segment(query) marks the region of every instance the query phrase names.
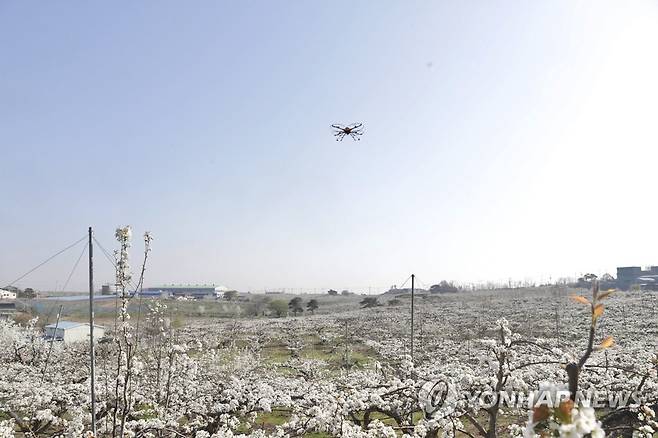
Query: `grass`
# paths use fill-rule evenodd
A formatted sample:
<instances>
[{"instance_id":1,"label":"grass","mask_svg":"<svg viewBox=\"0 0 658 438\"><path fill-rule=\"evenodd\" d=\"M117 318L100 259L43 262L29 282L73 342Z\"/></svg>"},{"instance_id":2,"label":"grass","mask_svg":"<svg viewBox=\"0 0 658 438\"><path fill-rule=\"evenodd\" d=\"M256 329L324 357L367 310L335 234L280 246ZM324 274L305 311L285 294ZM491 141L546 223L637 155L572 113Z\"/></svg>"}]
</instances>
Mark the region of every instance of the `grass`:
<instances>
[{"instance_id":1,"label":"grass","mask_svg":"<svg viewBox=\"0 0 658 438\"><path fill-rule=\"evenodd\" d=\"M150 404L137 404L134 408L135 411L133 415L139 419L142 419L146 420L156 418L158 417L157 413Z\"/></svg>"},{"instance_id":2,"label":"grass","mask_svg":"<svg viewBox=\"0 0 658 438\"><path fill-rule=\"evenodd\" d=\"M527 416L517 416L513 415L499 414L497 418L497 436L507 436L508 434L507 429L509 425L516 424L524 425L527 420ZM464 425L464 430L469 433L477 437L479 433L474 425L464 417L460 419ZM481 413L475 417L481 425L486 429L488 424L489 417L484 413ZM458 432L456 436L459 437L467 437L468 435Z\"/></svg>"},{"instance_id":3,"label":"grass","mask_svg":"<svg viewBox=\"0 0 658 438\"><path fill-rule=\"evenodd\" d=\"M280 425L286 423L289 419L291 414L290 410L284 408L280 409L275 408L270 412L263 412L258 414L255 421L252 425L252 430L255 429L271 430ZM306 432L303 437L316 438L328 438L332 436L324 432ZM236 431L240 433L245 433L249 430L242 426Z\"/></svg>"},{"instance_id":4,"label":"grass","mask_svg":"<svg viewBox=\"0 0 658 438\"><path fill-rule=\"evenodd\" d=\"M339 370L342 366L344 352L340 346L332 352L330 347L318 347L313 344L306 344L299 353L299 357L303 359L317 360L324 361L330 370ZM269 364L282 364L289 360L292 356L290 352L284 345L278 344L270 344L263 347L263 357L265 362ZM372 350L361 345L357 344L351 346L352 351L349 354L350 361L358 367L362 367L367 365L376 359L376 353Z\"/></svg>"},{"instance_id":5,"label":"grass","mask_svg":"<svg viewBox=\"0 0 658 438\"><path fill-rule=\"evenodd\" d=\"M265 412L258 415L255 422L256 424L260 424L264 426L276 426L281 425L285 423L289 420L291 414L289 410L285 409L278 409L274 408L271 412Z\"/></svg>"}]
</instances>

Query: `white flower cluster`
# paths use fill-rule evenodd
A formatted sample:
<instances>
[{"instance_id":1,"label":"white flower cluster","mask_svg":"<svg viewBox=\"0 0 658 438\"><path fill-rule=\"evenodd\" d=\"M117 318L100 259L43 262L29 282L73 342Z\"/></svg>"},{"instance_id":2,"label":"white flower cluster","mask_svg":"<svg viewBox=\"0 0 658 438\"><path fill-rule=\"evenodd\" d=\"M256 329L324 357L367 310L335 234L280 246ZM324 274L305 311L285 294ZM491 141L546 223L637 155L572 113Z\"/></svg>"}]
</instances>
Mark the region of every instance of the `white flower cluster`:
<instances>
[{"instance_id":1,"label":"white flower cluster","mask_svg":"<svg viewBox=\"0 0 658 438\"><path fill-rule=\"evenodd\" d=\"M595 410L590 407L574 407L567 411L558 412L562 407L556 408L549 413L546 418L536 422L534 417L537 409L542 408L547 409L547 414L550 408L547 404L538 407L530 411L528 422L523 434L524 438L536 438L542 436L537 432L549 431L552 436L558 436L562 438L581 438L585 437L598 438L604 438L605 434L601 422L597 420ZM518 428L514 428L513 431L518 434Z\"/></svg>"},{"instance_id":2,"label":"white flower cluster","mask_svg":"<svg viewBox=\"0 0 658 438\"><path fill-rule=\"evenodd\" d=\"M408 357L408 316L393 308L350 310L349 330L357 334L353 343L345 345L345 326L335 314L287 319L192 320L182 327L171 323L169 309L160 301L144 301L148 307L138 335L126 341L99 344L97 351L97 412L104 417L98 423L100 436L111 436L115 389L130 388L125 436L153 437L162 436L269 438L299 437L316 433L344 437L455 438L462 430L473 431L472 417L486 429L489 413L498 408L498 432L501 425L526 413L527 400L523 407L491 406L484 394L535 394L534 400L544 402L547 411L526 429L525 424L509 426L509 436L602 437L603 431L591 408L564 404L559 412L554 409L567 377L562 364L579 356L590 321L576 311L571 315L561 314L559 336L553 319L541 317L555 311L553 298L494 295L484 313L481 299L472 296L444 299L436 306L428 300L419 316L413 364ZM43 430L35 436L88 436L90 413L88 368L83 365L88 345L54 344L45 377L43 371L49 347L35 321L25 325L2 321L0 329L0 414L17 413L19 420L0 422L0 438L25 435L31 430ZM652 330L651 307L635 296L625 297L639 316L628 316L626 322L612 304L606 312L605 328L622 341L617 348L593 353L578 380L583 388L622 390L642 387L645 400L658 400L655 366L651 361L656 341L638 334ZM647 406L638 406L634 413L641 422L634 437L647 438L656 430L655 413ZM348 369L341 358L346 348L352 351ZM122 228L120 241L129 244L129 232ZM285 348L293 347L299 357L292 358ZM135 320L126 325L137 333ZM132 363L129 377L126 367Z\"/></svg>"},{"instance_id":3,"label":"white flower cluster","mask_svg":"<svg viewBox=\"0 0 658 438\"><path fill-rule=\"evenodd\" d=\"M581 438L588 435L592 438L603 438L605 434L601 426L601 423L597 420L595 412L593 408L585 407L571 409L571 423L561 424L558 426L559 436L563 438Z\"/></svg>"},{"instance_id":4,"label":"white flower cluster","mask_svg":"<svg viewBox=\"0 0 658 438\"><path fill-rule=\"evenodd\" d=\"M117 287L125 291L128 287L132 278L130 270L129 257L128 249L131 247L132 230L130 226L124 226L126 227L117 228L115 232L115 237L120 245L120 249L115 253L116 261L116 273Z\"/></svg>"},{"instance_id":5,"label":"white flower cluster","mask_svg":"<svg viewBox=\"0 0 658 438\"><path fill-rule=\"evenodd\" d=\"M0 438L14 438L15 435L14 430L14 421L15 420L12 419L8 420L0 421Z\"/></svg>"},{"instance_id":6,"label":"white flower cluster","mask_svg":"<svg viewBox=\"0 0 658 438\"><path fill-rule=\"evenodd\" d=\"M646 405L642 405L637 408L633 409L637 411L637 417L640 422L643 423L638 429L633 432L633 438L652 438L658 429L658 423L656 420L656 415L655 411Z\"/></svg>"}]
</instances>

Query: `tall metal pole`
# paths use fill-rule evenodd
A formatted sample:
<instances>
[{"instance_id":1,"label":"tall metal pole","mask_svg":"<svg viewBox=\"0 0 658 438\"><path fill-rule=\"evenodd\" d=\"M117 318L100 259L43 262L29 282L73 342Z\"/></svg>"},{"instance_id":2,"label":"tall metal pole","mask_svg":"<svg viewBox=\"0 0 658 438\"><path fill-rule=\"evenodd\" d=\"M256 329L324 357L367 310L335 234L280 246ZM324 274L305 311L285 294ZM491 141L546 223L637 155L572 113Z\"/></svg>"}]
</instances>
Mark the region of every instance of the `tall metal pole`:
<instances>
[{"instance_id":1,"label":"tall metal pole","mask_svg":"<svg viewBox=\"0 0 658 438\"><path fill-rule=\"evenodd\" d=\"M344 361L345 359L345 365L347 370L347 374L349 375L350 367L349 360L348 339L348 321L346 318L345 323L345 350L344 354L345 356Z\"/></svg>"},{"instance_id":2,"label":"tall metal pole","mask_svg":"<svg viewBox=\"0 0 658 438\"><path fill-rule=\"evenodd\" d=\"M92 227L88 228L89 243L89 299L90 321L90 355L91 405L91 421L92 433L95 438L97 436L96 425L96 411L95 388L95 363L94 340L94 314L93 301L94 297L93 276L93 245L92 241L93 237L92 232Z\"/></svg>"},{"instance_id":3,"label":"tall metal pole","mask_svg":"<svg viewBox=\"0 0 658 438\"><path fill-rule=\"evenodd\" d=\"M413 273L411 276L411 342L410 349L412 364L414 361L414 284L415 276Z\"/></svg>"}]
</instances>

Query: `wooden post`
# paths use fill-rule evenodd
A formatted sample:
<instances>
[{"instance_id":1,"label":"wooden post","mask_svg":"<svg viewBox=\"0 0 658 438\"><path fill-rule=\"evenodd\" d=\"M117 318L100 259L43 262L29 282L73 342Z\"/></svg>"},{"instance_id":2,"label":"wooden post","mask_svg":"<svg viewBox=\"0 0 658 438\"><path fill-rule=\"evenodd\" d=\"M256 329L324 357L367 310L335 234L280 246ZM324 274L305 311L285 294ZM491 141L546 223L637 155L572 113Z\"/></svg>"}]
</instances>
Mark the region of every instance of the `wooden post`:
<instances>
[{"instance_id":1,"label":"wooden post","mask_svg":"<svg viewBox=\"0 0 658 438\"><path fill-rule=\"evenodd\" d=\"M93 237L91 226L88 230L89 260L89 299L90 329L89 335L90 337L90 377L91 415L91 424L93 437L97 438L96 421L96 411L95 388L95 362L94 339L94 311L93 302L94 298L93 275L93 245L92 241Z\"/></svg>"}]
</instances>

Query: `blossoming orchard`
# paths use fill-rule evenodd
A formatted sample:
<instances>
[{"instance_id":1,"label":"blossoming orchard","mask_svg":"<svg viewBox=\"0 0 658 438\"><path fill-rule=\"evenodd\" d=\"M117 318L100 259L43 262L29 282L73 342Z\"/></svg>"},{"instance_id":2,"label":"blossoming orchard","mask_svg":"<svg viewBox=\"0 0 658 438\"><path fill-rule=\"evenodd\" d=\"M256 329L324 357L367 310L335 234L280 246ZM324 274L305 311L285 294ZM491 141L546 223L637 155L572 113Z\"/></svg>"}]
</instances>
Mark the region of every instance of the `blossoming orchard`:
<instances>
[{"instance_id":1,"label":"blossoming orchard","mask_svg":"<svg viewBox=\"0 0 658 438\"><path fill-rule=\"evenodd\" d=\"M414 355L410 351L411 319L409 297L400 297L394 305L353 306L323 313L327 300L341 300L342 296L315 296L309 312L302 311L306 303L295 302L294 314L241 313L229 318L210 317L204 314L180 316L175 301L142 297L135 293L144 281L152 236L144 234L143 248L134 249L130 227L117 229L116 273L117 303L105 337L95 345L95 419L91 413L89 344L53 342L43 337L42 314L20 323L9 320L0 322L0 437L90 437L94 420L98 437L429 437L655 437L658 430L656 411L658 400L658 294L639 291L602 291L594 281L592 289L555 287L433 294L416 297L414 320ZM131 269L129 253L141 262Z\"/></svg>"}]
</instances>

